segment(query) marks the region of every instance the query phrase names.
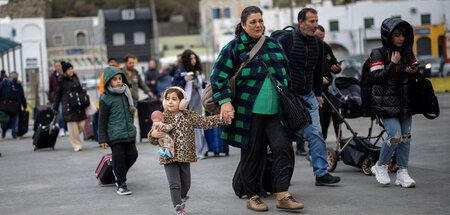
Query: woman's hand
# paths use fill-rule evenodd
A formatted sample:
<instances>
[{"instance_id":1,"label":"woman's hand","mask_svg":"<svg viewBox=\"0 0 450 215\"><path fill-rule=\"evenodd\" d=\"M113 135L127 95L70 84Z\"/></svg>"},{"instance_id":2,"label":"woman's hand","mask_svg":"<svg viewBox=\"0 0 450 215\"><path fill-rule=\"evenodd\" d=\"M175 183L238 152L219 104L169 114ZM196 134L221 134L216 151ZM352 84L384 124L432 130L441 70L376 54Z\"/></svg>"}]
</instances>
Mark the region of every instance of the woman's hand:
<instances>
[{"instance_id":1,"label":"woman's hand","mask_svg":"<svg viewBox=\"0 0 450 215\"><path fill-rule=\"evenodd\" d=\"M101 148L106 149L107 149L107 143L105 142L101 143L100 144Z\"/></svg>"},{"instance_id":2,"label":"woman's hand","mask_svg":"<svg viewBox=\"0 0 450 215\"><path fill-rule=\"evenodd\" d=\"M164 132L162 132L157 129L154 129L151 134L152 137L155 138L161 138L165 136L167 134Z\"/></svg>"},{"instance_id":3,"label":"woman's hand","mask_svg":"<svg viewBox=\"0 0 450 215\"><path fill-rule=\"evenodd\" d=\"M191 81L193 79L193 75L187 75L184 77L185 81Z\"/></svg>"},{"instance_id":4,"label":"woman's hand","mask_svg":"<svg viewBox=\"0 0 450 215\"><path fill-rule=\"evenodd\" d=\"M406 68L406 72L410 74L414 74L418 71L418 67L416 66L411 66Z\"/></svg>"},{"instance_id":5,"label":"woman's hand","mask_svg":"<svg viewBox=\"0 0 450 215\"><path fill-rule=\"evenodd\" d=\"M401 57L400 53L395 51L393 53L392 51L391 62L392 62L396 64L398 64L399 60L400 62Z\"/></svg>"},{"instance_id":6,"label":"woman's hand","mask_svg":"<svg viewBox=\"0 0 450 215\"><path fill-rule=\"evenodd\" d=\"M234 113L235 111L231 103L232 102L225 102L227 103L223 103L220 108L221 108L220 113L220 120L224 119L223 120L224 122L228 124L231 124L232 120L234 117Z\"/></svg>"}]
</instances>

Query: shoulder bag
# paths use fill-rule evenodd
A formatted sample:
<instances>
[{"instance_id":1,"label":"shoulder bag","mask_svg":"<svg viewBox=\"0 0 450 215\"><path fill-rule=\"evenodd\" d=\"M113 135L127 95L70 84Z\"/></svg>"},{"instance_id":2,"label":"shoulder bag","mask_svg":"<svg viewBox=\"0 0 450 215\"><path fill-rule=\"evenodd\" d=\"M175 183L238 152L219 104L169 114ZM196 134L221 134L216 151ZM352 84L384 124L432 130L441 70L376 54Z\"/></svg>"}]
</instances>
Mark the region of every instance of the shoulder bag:
<instances>
[{"instance_id":1,"label":"shoulder bag","mask_svg":"<svg viewBox=\"0 0 450 215\"><path fill-rule=\"evenodd\" d=\"M213 97L213 93L211 88L211 84L209 83L203 91L201 97L201 101L203 106L207 112L214 114L219 114L220 112L220 108L219 104L215 103ZM240 72L253 58L262 46L265 40L265 36L263 35L256 44L250 51L250 55L248 59L247 60L242 62L238 70L234 75L229 78L230 83L230 87L232 95L231 99L233 100L235 95L235 86L236 78Z\"/></svg>"}]
</instances>

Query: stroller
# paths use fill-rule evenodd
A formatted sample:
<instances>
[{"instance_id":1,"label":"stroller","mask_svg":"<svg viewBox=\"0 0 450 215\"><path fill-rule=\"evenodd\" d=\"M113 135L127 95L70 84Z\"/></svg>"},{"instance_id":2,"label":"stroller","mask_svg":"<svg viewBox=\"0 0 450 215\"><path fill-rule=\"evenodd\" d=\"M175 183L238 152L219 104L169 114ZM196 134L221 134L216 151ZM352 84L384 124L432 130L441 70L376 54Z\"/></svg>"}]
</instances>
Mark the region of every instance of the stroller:
<instances>
[{"instance_id":1,"label":"stroller","mask_svg":"<svg viewBox=\"0 0 450 215\"><path fill-rule=\"evenodd\" d=\"M371 167L378 161L381 147L375 145L381 140L383 140L384 128L377 136L372 136L373 122L376 118L375 117L371 118L371 124L368 135L366 137L358 135L344 118L357 118L362 116L361 105L362 104L360 91L359 80L352 77L336 77L333 81L328 90L328 93L322 93L323 98L329 103L331 107L339 116L339 120L338 136L336 142L336 149L327 146L327 155L328 165L327 169L329 172L333 172L337 165L338 160L342 160L345 164L353 166L361 169L365 175L372 175ZM342 123L344 123L353 136L345 139L341 139L341 135ZM395 156L395 154L389 164L389 171L397 171ZM373 143L370 140L375 139ZM381 123L379 124L383 127Z\"/></svg>"}]
</instances>

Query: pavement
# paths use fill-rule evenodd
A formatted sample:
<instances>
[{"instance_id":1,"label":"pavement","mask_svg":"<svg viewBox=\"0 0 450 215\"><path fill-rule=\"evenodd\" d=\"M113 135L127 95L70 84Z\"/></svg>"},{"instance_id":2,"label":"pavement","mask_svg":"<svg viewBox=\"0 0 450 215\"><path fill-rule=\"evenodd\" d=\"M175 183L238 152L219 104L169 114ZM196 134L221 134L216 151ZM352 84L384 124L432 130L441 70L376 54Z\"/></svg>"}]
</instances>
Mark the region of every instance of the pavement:
<instances>
[{"instance_id":1,"label":"pavement","mask_svg":"<svg viewBox=\"0 0 450 215\"><path fill-rule=\"evenodd\" d=\"M145 142L136 144L140 155L128 175L128 187L134 193L129 196L116 195L114 186L99 187L95 178L94 172L102 155L111 151L100 149L95 141L85 141L83 151L74 152L67 136L59 138L54 150L42 150L34 152L32 144L32 132L28 132L22 140L13 140L9 133L6 138L0 140L0 214L9 215L36 214L106 214L110 215L121 214L174 214L170 198L168 185L163 167L158 164L158 148ZM315 180L310 164L304 157L296 156L295 170L291 183L290 191L297 200L305 203L305 208L295 213L307 214L450 214L450 164L450 148L448 144L450 139L450 93L438 95L441 108L441 116L434 120L429 120L420 115L414 116L412 128L412 143L409 166L410 175L414 178L417 184L416 188L402 188L394 186L395 174L391 173L392 185L382 186L377 183L374 176L365 176L360 169L346 165L341 160L332 174L339 175L342 179L338 185L330 187L314 187ZM246 209L245 200L236 197L231 186L232 178L240 157L240 150L231 147L229 156L209 157L191 165L192 184L186 209L187 214L217 214L221 215L248 214L262 214ZM348 119L351 126L363 136L367 134L370 123L369 118ZM275 194L263 199L271 209L264 214L291 214L291 212L278 210L275 206ZM326 141L329 146L334 146L334 140L330 138ZM344 135L351 136L345 128ZM329 134L334 134L330 125ZM377 126L375 131L381 130Z\"/></svg>"}]
</instances>

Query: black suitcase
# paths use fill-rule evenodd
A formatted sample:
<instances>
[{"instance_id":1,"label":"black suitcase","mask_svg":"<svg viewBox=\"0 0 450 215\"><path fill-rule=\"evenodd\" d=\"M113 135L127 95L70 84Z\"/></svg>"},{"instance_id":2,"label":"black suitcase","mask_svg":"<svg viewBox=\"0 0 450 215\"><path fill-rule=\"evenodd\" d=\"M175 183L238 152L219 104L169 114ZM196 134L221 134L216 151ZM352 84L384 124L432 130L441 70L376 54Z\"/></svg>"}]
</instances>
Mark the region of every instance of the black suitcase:
<instances>
[{"instance_id":1,"label":"black suitcase","mask_svg":"<svg viewBox=\"0 0 450 215\"><path fill-rule=\"evenodd\" d=\"M95 172L97 180L98 180L98 184L101 185L111 184L115 182L115 177L113 173L112 164L112 154L107 154L103 156L98 165Z\"/></svg>"},{"instance_id":2,"label":"black suitcase","mask_svg":"<svg viewBox=\"0 0 450 215\"><path fill-rule=\"evenodd\" d=\"M44 106L39 106L35 108L34 109L34 124L33 129L35 133L40 125L49 125L53 119L54 115L52 108L48 105Z\"/></svg>"},{"instance_id":3,"label":"black suitcase","mask_svg":"<svg viewBox=\"0 0 450 215\"><path fill-rule=\"evenodd\" d=\"M146 99L138 102L138 113L139 123L140 137L140 141L141 143L143 138L146 139L148 133L151 129L152 124L151 115L153 111L158 110L163 111L163 109L162 102L158 100L154 99Z\"/></svg>"},{"instance_id":4,"label":"black suitcase","mask_svg":"<svg viewBox=\"0 0 450 215\"><path fill-rule=\"evenodd\" d=\"M18 136L22 136L28 132L29 115L29 111L20 111L19 114L19 119L18 132Z\"/></svg>"},{"instance_id":5,"label":"black suitcase","mask_svg":"<svg viewBox=\"0 0 450 215\"><path fill-rule=\"evenodd\" d=\"M33 139L34 151L44 148L52 148L54 151L54 147L58 136L59 130L58 126L56 124L55 126L56 116L54 116L52 122L48 125L39 125L37 129L33 136Z\"/></svg>"}]
</instances>

